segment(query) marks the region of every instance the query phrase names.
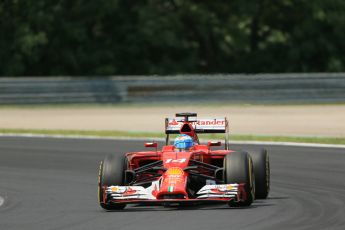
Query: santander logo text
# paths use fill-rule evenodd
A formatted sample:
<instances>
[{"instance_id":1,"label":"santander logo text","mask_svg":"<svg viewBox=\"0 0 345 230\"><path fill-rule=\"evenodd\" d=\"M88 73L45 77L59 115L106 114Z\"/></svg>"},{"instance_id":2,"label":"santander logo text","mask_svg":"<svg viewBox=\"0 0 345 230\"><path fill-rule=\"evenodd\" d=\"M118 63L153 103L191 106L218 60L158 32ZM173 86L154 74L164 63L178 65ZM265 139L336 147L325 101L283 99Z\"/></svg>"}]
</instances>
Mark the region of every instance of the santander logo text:
<instances>
[{"instance_id":1,"label":"santander logo text","mask_svg":"<svg viewBox=\"0 0 345 230\"><path fill-rule=\"evenodd\" d=\"M225 126L225 120L209 119L210 120L203 119L205 120L199 120L195 122L189 122L193 125L206 126ZM184 122L178 122L174 119L167 124L170 126L178 126L182 124Z\"/></svg>"}]
</instances>

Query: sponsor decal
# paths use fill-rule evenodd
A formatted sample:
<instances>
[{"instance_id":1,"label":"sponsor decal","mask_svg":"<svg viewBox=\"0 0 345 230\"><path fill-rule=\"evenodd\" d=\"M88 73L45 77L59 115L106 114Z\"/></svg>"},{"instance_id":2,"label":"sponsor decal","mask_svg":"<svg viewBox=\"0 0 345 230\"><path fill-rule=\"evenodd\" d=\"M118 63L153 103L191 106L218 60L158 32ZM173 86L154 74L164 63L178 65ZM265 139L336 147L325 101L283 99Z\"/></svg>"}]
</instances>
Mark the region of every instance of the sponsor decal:
<instances>
[{"instance_id":1,"label":"sponsor decal","mask_svg":"<svg viewBox=\"0 0 345 230\"><path fill-rule=\"evenodd\" d=\"M172 184L170 185L175 185L184 181L185 178L183 177L184 173L184 172L181 168L175 167L171 167L173 168L169 168L166 172L165 183Z\"/></svg>"},{"instance_id":2,"label":"sponsor decal","mask_svg":"<svg viewBox=\"0 0 345 230\"><path fill-rule=\"evenodd\" d=\"M217 121L216 119L212 121L207 120L209 121L199 121L195 122L197 126L198 125L207 125L205 126L209 125L212 126L216 125L223 126L225 125L225 121L223 120L219 120Z\"/></svg>"},{"instance_id":3,"label":"sponsor decal","mask_svg":"<svg viewBox=\"0 0 345 230\"><path fill-rule=\"evenodd\" d=\"M136 190L131 188L132 187L127 187L125 193L124 191L124 195L129 195L137 193L136 192Z\"/></svg>"},{"instance_id":4,"label":"sponsor decal","mask_svg":"<svg viewBox=\"0 0 345 230\"><path fill-rule=\"evenodd\" d=\"M209 190L213 193L222 193L222 191L220 189L216 188L212 188Z\"/></svg>"},{"instance_id":5,"label":"sponsor decal","mask_svg":"<svg viewBox=\"0 0 345 230\"><path fill-rule=\"evenodd\" d=\"M154 184L157 182L153 182L152 184L153 188L151 194L155 197L156 197L158 192L158 188L157 184Z\"/></svg>"},{"instance_id":6,"label":"sponsor decal","mask_svg":"<svg viewBox=\"0 0 345 230\"><path fill-rule=\"evenodd\" d=\"M179 175L168 175L167 180L166 178L167 183L171 184L175 184L181 182L182 182L182 177Z\"/></svg>"},{"instance_id":7,"label":"sponsor decal","mask_svg":"<svg viewBox=\"0 0 345 230\"><path fill-rule=\"evenodd\" d=\"M214 188L220 192L230 191L231 190L235 188L231 185L230 184L226 185L218 185Z\"/></svg>"},{"instance_id":8,"label":"sponsor decal","mask_svg":"<svg viewBox=\"0 0 345 230\"><path fill-rule=\"evenodd\" d=\"M226 190L232 190L233 188L233 186L231 185L227 185L226 188Z\"/></svg>"},{"instance_id":9,"label":"sponsor decal","mask_svg":"<svg viewBox=\"0 0 345 230\"><path fill-rule=\"evenodd\" d=\"M171 121L170 121L168 125L171 126L175 126L180 124L174 119Z\"/></svg>"},{"instance_id":10,"label":"sponsor decal","mask_svg":"<svg viewBox=\"0 0 345 230\"><path fill-rule=\"evenodd\" d=\"M129 186L112 186L108 187L109 190L108 191L112 193L123 194L127 194L125 195L132 194L133 194L137 192L138 191L134 188Z\"/></svg>"},{"instance_id":11,"label":"sponsor decal","mask_svg":"<svg viewBox=\"0 0 345 230\"><path fill-rule=\"evenodd\" d=\"M171 167L173 168L169 168L166 172L166 175L170 176L174 175L178 175L179 176L183 175L183 173L184 173L182 169L177 167Z\"/></svg>"},{"instance_id":12,"label":"sponsor decal","mask_svg":"<svg viewBox=\"0 0 345 230\"><path fill-rule=\"evenodd\" d=\"M173 191L173 186L168 186L168 190L167 188L168 192L172 193Z\"/></svg>"},{"instance_id":13,"label":"sponsor decal","mask_svg":"<svg viewBox=\"0 0 345 230\"><path fill-rule=\"evenodd\" d=\"M184 163L186 160L186 158L182 158L178 159L166 159L165 163Z\"/></svg>"},{"instance_id":14,"label":"sponsor decal","mask_svg":"<svg viewBox=\"0 0 345 230\"><path fill-rule=\"evenodd\" d=\"M189 122L193 125L206 126L225 126L225 120L223 119L219 120L215 119L200 119L200 120L193 122ZM184 123L182 121L178 122L174 119L173 119L169 121L168 125L171 126L179 126Z\"/></svg>"}]
</instances>

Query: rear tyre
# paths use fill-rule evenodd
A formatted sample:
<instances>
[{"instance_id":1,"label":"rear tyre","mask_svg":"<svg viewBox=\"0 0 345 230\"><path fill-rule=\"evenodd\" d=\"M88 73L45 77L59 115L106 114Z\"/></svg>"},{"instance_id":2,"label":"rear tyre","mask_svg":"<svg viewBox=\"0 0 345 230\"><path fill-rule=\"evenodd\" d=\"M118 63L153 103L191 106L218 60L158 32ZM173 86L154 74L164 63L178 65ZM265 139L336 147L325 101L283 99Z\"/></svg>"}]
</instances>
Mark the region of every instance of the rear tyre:
<instances>
[{"instance_id":1,"label":"rear tyre","mask_svg":"<svg viewBox=\"0 0 345 230\"><path fill-rule=\"evenodd\" d=\"M253 161L254 172L255 176L255 195L256 199L266 199L269 193L270 187L270 170L269 157L266 149L263 149L259 152L255 152L250 154Z\"/></svg>"},{"instance_id":2,"label":"rear tyre","mask_svg":"<svg viewBox=\"0 0 345 230\"><path fill-rule=\"evenodd\" d=\"M106 210L117 210L124 209L126 205L124 204L108 204L103 202L104 197L103 196L103 189L102 191L103 186L120 185L124 185L124 172L127 166L125 163L124 157L112 154L110 154L105 157L105 158L100 164L98 179L98 201L101 207Z\"/></svg>"},{"instance_id":3,"label":"rear tyre","mask_svg":"<svg viewBox=\"0 0 345 230\"><path fill-rule=\"evenodd\" d=\"M227 154L224 159L224 179L225 183L245 183L245 187L246 199L245 201L241 201L237 203L232 203L228 205L233 206L250 206L253 201L255 197L255 181L252 161L250 155L246 152L232 152L234 153Z\"/></svg>"}]
</instances>

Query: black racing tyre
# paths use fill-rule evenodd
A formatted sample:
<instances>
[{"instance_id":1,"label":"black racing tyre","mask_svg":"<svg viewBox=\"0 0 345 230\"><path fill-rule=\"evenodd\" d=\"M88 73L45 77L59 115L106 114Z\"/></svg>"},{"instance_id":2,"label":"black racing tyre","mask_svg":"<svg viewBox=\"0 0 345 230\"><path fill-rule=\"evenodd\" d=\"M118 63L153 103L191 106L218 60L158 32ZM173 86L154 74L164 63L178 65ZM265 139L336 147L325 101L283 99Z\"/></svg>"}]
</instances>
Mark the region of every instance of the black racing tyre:
<instances>
[{"instance_id":1,"label":"black racing tyre","mask_svg":"<svg viewBox=\"0 0 345 230\"><path fill-rule=\"evenodd\" d=\"M266 149L262 149L260 152L256 152L250 153L253 163L255 178L255 195L256 199L266 199L269 193L270 187L270 171L269 156Z\"/></svg>"},{"instance_id":2,"label":"black racing tyre","mask_svg":"<svg viewBox=\"0 0 345 230\"><path fill-rule=\"evenodd\" d=\"M248 206L252 203L255 198L255 181L252 161L250 155L246 152L232 152L234 153L227 154L224 159L224 179L225 183L245 183L245 190L247 199L245 201L241 201L235 204L230 202L229 206Z\"/></svg>"},{"instance_id":3,"label":"black racing tyre","mask_svg":"<svg viewBox=\"0 0 345 230\"><path fill-rule=\"evenodd\" d=\"M126 204L107 204L103 202L103 195L102 188L105 184L107 186L114 185L124 185L124 172L126 168L127 167L126 162L123 156L119 155L110 154L105 157L105 158L100 164L98 179L98 201L101 207L106 210L117 210L125 208Z\"/></svg>"}]
</instances>

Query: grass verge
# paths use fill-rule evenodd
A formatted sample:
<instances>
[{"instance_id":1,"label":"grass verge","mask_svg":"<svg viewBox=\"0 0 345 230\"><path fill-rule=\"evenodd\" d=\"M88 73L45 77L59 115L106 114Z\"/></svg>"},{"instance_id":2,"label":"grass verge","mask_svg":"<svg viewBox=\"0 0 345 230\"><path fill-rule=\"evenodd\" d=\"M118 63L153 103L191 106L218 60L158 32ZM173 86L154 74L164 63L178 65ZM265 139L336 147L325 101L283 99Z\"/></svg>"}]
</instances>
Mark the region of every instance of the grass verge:
<instances>
[{"instance_id":1,"label":"grass verge","mask_svg":"<svg viewBox=\"0 0 345 230\"><path fill-rule=\"evenodd\" d=\"M165 133L145 132L138 132L116 131L111 131L77 130L48 130L26 129L0 129L0 133L5 134L34 134L51 135L82 136L114 137L127 137L140 138L144 137L151 138L161 138L165 137ZM230 140L243 141L252 141L287 142L308 143L331 144L340 144L345 145L345 138L337 137L311 137L277 136L251 135L230 135ZM206 139L223 139L223 135L219 134L202 134L199 138Z\"/></svg>"}]
</instances>

